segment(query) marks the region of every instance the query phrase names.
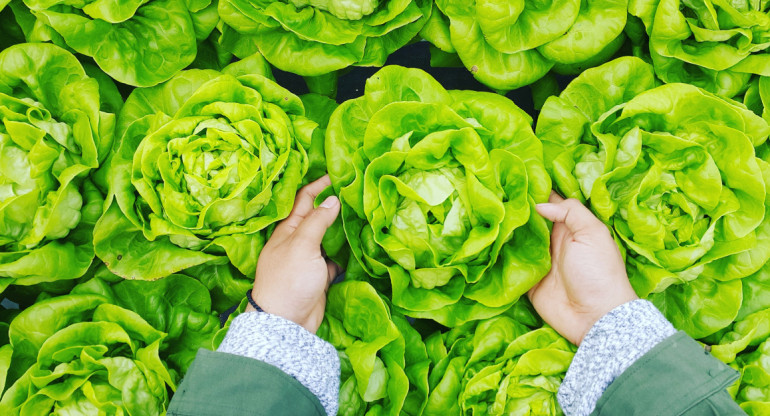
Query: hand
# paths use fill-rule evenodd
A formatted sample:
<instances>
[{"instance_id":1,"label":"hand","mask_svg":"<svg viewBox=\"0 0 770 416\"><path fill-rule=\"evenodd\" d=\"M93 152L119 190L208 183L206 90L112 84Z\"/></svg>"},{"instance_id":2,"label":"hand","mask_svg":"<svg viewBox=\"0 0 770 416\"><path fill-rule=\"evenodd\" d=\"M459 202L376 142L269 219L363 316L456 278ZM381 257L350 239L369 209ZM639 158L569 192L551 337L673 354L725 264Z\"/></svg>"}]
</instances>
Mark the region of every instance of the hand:
<instances>
[{"instance_id":1,"label":"hand","mask_svg":"<svg viewBox=\"0 0 770 416\"><path fill-rule=\"evenodd\" d=\"M289 216L277 226L259 256L254 287L252 294L255 301L265 312L280 316L296 323L313 333L317 331L323 319L326 301L326 292L330 284L340 272L339 266L325 258L321 250L321 241L328 227L332 225L340 210L340 203L336 196L330 196L317 208L313 208L315 197L331 184L328 175L305 186L298 192L293 210ZM255 311L249 304L247 311Z\"/></svg>"},{"instance_id":2,"label":"hand","mask_svg":"<svg viewBox=\"0 0 770 416\"><path fill-rule=\"evenodd\" d=\"M594 323L617 306L638 298L629 282L621 254L607 227L578 201L573 199L565 200L553 192L548 203L538 204L536 208L539 214L554 223L551 238L552 267L548 275L529 291L529 297L535 308L544 320L572 343L579 345Z\"/></svg>"}]
</instances>

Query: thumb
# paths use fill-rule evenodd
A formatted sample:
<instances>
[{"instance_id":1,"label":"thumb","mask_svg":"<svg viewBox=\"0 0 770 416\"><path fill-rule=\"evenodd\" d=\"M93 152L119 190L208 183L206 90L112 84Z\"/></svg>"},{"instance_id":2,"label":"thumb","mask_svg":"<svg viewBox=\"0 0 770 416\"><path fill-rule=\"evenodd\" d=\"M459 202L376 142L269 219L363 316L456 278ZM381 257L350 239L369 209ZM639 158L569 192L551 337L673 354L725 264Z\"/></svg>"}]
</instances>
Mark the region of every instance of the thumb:
<instances>
[{"instance_id":1,"label":"thumb","mask_svg":"<svg viewBox=\"0 0 770 416\"><path fill-rule=\"evenodd\" d=\"M323 201L320 205L304 218L297 228L294 234L296 236L298 244L308 248L314 249L319 247L326 231L334 222L340 211L340 204L339 199L335 196L330 196Z\"/></svg>"},{"instance_id":2,"label":"thumb","mask_svg":"<svg viewBox=\"0 0 770 416\"><path fill-rule=\"evenodd\" d=\"M585 206L575 199L570 199L558 202L538 204L536 207L537 212L545 218L555 223L564 223L569 231L575 234L589 230L592 230L600 227L605 228L604 224Z\"/></svg>"}]
</instances>

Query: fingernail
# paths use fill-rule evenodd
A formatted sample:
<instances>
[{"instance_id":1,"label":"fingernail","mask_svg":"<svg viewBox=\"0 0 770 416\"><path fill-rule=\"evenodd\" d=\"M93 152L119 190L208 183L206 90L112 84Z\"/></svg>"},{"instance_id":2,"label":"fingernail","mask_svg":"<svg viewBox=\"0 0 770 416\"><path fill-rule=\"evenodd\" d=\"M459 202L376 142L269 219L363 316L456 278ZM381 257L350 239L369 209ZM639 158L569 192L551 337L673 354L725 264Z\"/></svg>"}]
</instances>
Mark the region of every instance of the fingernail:
<instances>
[{"instance_id":1,"label":"fingernail","mask_svg":"<svg viewBox=\"0 0 770 416\"><path fill-rule=\"evenodd\" d=\"M325 208L332 208L336 206L339 202L338 198L335 196L328 196L320 205L320 207Z\"/></svg>"}]
</instances>

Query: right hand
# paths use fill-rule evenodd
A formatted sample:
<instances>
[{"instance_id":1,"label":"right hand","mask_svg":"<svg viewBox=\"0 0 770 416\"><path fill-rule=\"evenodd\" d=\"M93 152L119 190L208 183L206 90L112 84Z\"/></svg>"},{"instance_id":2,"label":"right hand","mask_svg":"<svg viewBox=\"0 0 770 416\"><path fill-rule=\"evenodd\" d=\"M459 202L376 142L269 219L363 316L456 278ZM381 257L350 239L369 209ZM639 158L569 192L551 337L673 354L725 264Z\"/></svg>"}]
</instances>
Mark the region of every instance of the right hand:
<instances>
[{"instance_id":1,"label":"right hand","mask_svg":"<svg viewBox=\"0 0 770 416\"><path fill-rule=\"evenodd\" d=\"M575 199L565 200L553 192L548 203L538 204L536 208L539 214L554 223L551 238L552 267L548 275L529 291L529 297L536 310L547 323L572 343L579 345L594 323L615 307L638 298L629 282L621 254L607 227L592 214L590 210Z\"/></svg>"}]
</instances>

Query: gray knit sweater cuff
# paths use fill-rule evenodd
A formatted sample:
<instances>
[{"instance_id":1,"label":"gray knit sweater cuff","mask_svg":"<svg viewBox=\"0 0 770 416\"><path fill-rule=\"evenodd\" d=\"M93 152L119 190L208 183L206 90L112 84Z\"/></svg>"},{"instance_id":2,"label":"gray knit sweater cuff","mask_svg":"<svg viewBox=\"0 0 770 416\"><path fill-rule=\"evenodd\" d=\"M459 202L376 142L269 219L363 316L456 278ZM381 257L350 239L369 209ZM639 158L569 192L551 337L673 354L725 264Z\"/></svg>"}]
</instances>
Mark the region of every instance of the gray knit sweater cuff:
<instances>
[{"instance_id":1,"label":"gray knit sweater cuff","mask_svg":"<svg viewBox=\"0 0 770 416\"><path fill-rule=\"evenodd\" d=\"M318 398L328 415L336 415L338 408L338 401L340 377L340 362L337 352L333 346L295 323L275 315L258 312L248 312L240 315L234 319L223 341L217 351L260 360L276 367L296 379Z\"/></svg>"},{"instance_id":2,"label":"gray knit sweater cuff","mask_svg":"<svg viewBox=\"0 0 770 416\"><path fill-rule=\"evenodd\" d=\"M650 301L642 300L635 300L616 307L596 322L586 335L577 351L559 390L557 398L565 414L569 416L580 416L589 415L607 387L630 366L660 342L676 333L674 328Z\"/></svg>"}]
</instances>

